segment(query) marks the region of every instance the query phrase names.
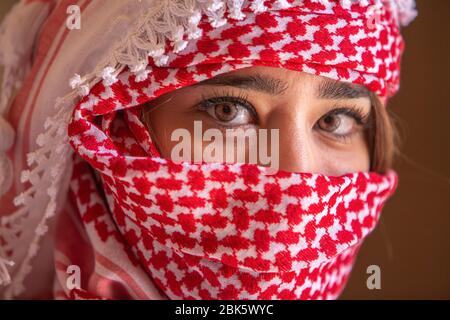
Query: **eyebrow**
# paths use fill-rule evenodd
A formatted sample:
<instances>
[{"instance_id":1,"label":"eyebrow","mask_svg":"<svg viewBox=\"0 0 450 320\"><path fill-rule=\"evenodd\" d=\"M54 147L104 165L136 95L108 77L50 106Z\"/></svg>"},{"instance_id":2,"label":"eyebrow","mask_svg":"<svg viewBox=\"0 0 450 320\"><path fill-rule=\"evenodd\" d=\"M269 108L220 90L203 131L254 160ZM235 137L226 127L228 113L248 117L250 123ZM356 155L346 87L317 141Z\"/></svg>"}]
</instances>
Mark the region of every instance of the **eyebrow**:
<instances>
[{"instance_id":1,"label":"eyebrow","mask_svg":"<svg viewBox=\"0 0 450 320\"><path fill-rule=\"evenodd\" d=\"M288 85L285 81L265 75L256 74L250 75L236 75L231 74L227 75L220 75L213 78L207 79L198 83L193 85L194 86L206 85L221 86L229 86L244 89L248 89L257 91L272 95L282 95L288 89Z\"/></svg>"},{"instance_id":2,"label":"eyebrow","mask_svg":"<svg viewBox=\"0 0 450 320\"><path fill-rule=\"evenodd\" d=\"M266 75L258 74L245 75L225 74L204 80L193 85L194 86L208 85L217 86L229 86L244 89L253 90L271 95L283 95L289 86L288 83L283 80ZM331 99L335 100L346 99L354 99L366 97L370 97L370 92L366 87L345 82L324 78L317 87L316 92L316 96L321 99Z\"/></svg>"},{"instance_id":3,"label":"eyebrow","mask_svg":"<svg viewBox=\"0 0 450 320\"><path fill-rule=\"evenodd\" d=\"M322 99L332 99L336 100L345 99L355 99L367 97L370 97L370 91L365 87L361 85L357 85L346 82L338 81L330 79L324 79L319 83L317 90L317 96Z\"/></svg>"}]
</instances>

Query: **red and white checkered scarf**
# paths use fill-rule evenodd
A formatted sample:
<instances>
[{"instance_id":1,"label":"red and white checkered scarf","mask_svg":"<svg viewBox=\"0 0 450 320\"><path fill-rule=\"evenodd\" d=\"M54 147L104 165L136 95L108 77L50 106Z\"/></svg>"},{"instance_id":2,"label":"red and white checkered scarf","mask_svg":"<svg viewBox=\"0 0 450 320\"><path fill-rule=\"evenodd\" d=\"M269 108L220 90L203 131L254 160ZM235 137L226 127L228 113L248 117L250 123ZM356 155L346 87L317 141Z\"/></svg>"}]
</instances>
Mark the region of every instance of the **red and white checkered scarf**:
<instances>
[{"instance_id":1,"label":"red and white checkered scarf","mask_svg":"<svg viewBox=\"0 0 450 320\"><path fill-rule=\"evenodd\" d=\"M340 1L336 0L226 1L163 1L159 8L155 5L139 20L137 29L95 73L75 77L70 81L75 92L81 95L68 124L69 141L74 150L68 204L58 214L55 238L55 258L57 274L54 294L58 298L209 299L333 299L342 291L362 241L376 226L383 205L396 188L396 173L353 173L338 177L279 171L275 174L266 174L266 168L245 164L177 164L161 158L139 116L141 105L163 94L227 72L253 66L280 67L364 85L382 97L391 97L398 89L403 42L398 26L410 17L401 7L402 1ZM75 265L81 273L81 284L70 286L71 277L67 270ZM46 125L57 129L49 136L56 137L65 130L50 120ZM154 12L162 13L163 19L154 18Z\"/></svg>"}]
</instances>

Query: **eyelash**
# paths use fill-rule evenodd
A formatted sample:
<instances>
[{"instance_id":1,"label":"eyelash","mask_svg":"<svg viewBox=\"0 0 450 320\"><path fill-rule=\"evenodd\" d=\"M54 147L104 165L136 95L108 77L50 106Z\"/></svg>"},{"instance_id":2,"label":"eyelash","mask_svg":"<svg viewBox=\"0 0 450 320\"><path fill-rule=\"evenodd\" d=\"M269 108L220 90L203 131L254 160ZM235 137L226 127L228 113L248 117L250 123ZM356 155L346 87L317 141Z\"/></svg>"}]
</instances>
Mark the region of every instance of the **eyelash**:
<instances>
[{"instance_id":1,"label":"eyelash","mask_svg":"<svg viewBox=\"0 0 450 320\"><path fill-rule=\"evenodd\" d=\"M254 116L256 120L255 122L258 123L258 115L256 110L248 100L248 93L244 91L240 91L237 95L230 90L223 88L219 90L216 89L208 96L203 93L201 95L201 101L197 106L198 109L204 111L218 103L228 102L240 104L250 112ZM321 117L333 115L335 116L340 115L345 115L354 119L358 125L363 127L363 129L367 129L369 126L370 113L366 113L360 108L356 106L340 107L336 106ZM345 141L345 140L349 139L352 134L344 135L340 135L334 134L334 136Z\"/></svg>"},{"instance_id":2,"label":"eyelash","mask_svg":"<svg viewBox=\"0 0 450 320\"><path fill-rule=\"evenodd\" d=\"M214 89L211 94L207 97L203 92L201 95L201 102L197 106L198 109L204 111L216 104L225 102L238 104L242 106L253 115L255 119L255 123L258 123L258 115L255 109L252 104L248 101L249 97L248 93L244 91L240 91L238 94L234 94L230 89L223 88L219 90L218 89Z\"/></svg>"},{"instance_id":3,"label":"eyelash","mask_svg":"<svg viewBox=\"0 0 450 320\"><path fill-rule=\"evenodd\" d=\"M333 109L324 115L324 116L335 115L344 115L352 117L357 123L358 124L363 126L367 124L369 116L369 114L364 114L364 111L360 108L356 106L351 106L353 107L337 107L331 108Z\"/></svg>"},{"instance_id":4,"label":"eyelash","mask_svg":"<svg viewBox=\"0 0 450 320\"><path fill-rule=\"evenodd\" d=\"M369 129L370 125L370 113L365 113L363 109L357 106L339 107L336 106L329 111L321 117L343 115L348 116L355 120L356 124L364 130ZM352 137L355 132L344 135L334 134L332 135L341 141L346 142ZM315 128L317 125L315 123Z\"/></svg>"}]
</instances>

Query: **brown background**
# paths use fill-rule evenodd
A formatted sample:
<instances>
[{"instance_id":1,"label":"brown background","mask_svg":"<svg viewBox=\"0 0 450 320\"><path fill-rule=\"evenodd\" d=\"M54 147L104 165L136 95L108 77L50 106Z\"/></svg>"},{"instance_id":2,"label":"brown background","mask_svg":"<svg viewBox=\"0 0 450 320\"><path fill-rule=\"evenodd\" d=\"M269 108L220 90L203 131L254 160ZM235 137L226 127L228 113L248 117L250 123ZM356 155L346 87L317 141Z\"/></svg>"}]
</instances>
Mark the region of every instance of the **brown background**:
<instances>
[{"instance_id":1,"label":"brown background","mask_svg":"<svg viewBox=\"0 0 450 320\"><path fill-rule=\"evenodd\" d=\"M419 17L413 24L404 30L407 47L403 62L402 87L400 92L390 103L389 108L399 120L402 131L403 142L401 147L402 155L397 161L396 168L400 176L399 190L385 208L380 225L364 244L342 299L450 299L450 80L450 0L418 0ZM366 270L369 265L378 265L381 269L381 290L368 290L366 285L367 275ZM0 0L0 18L15 1L12 0Z\"/></svg>"}]
</instances>

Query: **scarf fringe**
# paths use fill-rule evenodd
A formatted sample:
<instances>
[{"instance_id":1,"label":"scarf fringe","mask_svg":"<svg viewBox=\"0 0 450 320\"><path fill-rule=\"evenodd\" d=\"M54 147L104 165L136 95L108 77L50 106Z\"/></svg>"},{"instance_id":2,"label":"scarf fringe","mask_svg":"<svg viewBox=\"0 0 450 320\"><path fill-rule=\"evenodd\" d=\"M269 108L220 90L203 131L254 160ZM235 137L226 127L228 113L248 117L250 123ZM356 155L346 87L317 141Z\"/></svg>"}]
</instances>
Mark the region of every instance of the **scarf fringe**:
<instances>
[{"instance_id":1,"label":"scarf fringe","mask_svg":"<svg viewBox=\"0 0 450 320\"><path fill-rule=\"evenodd\" d=\"M105 85L109 86L117 82L117 77L124 68L128 67L136 76L136 80L140 82L145 81L152 70L148 65L148 57L153 58L156 66L161 67L166 66L169 58L166 48L166 42L170 43L172 47L170 51L176 53L183 51L186 47L189 40L197 39L202 36L202 31L198 26L203 14L207 16L212 28L219 28L227 23L226 14L232 20L242 20L246 17L242 10L247 7L255 13L260 13L268 10L264 0L185 0L181 1L161 0L146 12L139 20L135 28L135 32L130 33L126 39L116 47L113 54L96 68L93 73L88 74L83 77L77 74L69 81L72 89L76 90L80 96L87 96L91 87L96 84L99 80L103 80ZM415 0L360 0L357 5L367 7L374 3L379 4L384 8L383 3L390 2L390 6L400 25L406 25L414 19L417 14L415 7ZM287 9L299 4L303 0L275 0L272 6L277 9ZM350 0L341 0L341 5L350 7L356 1ZM311 0L316 3L322 0Z\"/></svg>"},{"instance_id":2,"label":"scarf fringe","mask_svg":"<svg viewBox=\"0 0 450 320\"><path fill-rule=\"evenodd\" d=\"M4 19L0 26L0 64L3 68L3 75L0 87L0 197L7 192L13 183L12 163L6 155L6 152L12 147L15 134L14 130L10 123L6 120L12 100L16 91L20 89L24 79L31 68L31 61L35 40L42 24L48 16L49 9L47 4L37 3L31 4L21 1L15 5Z\"/></svg>"},{"instance_id":3,"label":"scarf fringe","mask_svg":"<svg viewBox=\"0 0 450 320\"><path fill-rule=\"evenodd\" d=\"M72 153L68 140L66 131L70 116L70 112L66 112L68 108L62 106L63 102L74 101L74 96L70 95L57 103L58 111L54 117L47 120L46 124L48 128L46 132L38 136L37 142L40 147L37 151L29 154L27 159L29 166L35 165L32 169L23 171L21 177L21 183L29 182L32 186L15 198L14 204L21 207L14 214L1 218L0 232L6 240L7 244L20 243L26 242L28 244L24 259L20 262L12 280L2 284L9 284L5 291L5 297L9 299L21 294L24 290L23 282L32 269L32 259L37 255L39 248L39 241L48 230L48 222L56 213L58 209L58 201L59 193L69 166ZM17 231L23 231L23 226L32 219L30 212L38 206L44 196L48 198L42 217L40 217L32 234L17 235ZM54 164L50 170L45 165L49 163Z\"/></svg>"},{"instance_id":4,"label":"scarf fringe","mask_svg":"<svg viewBox=\"0 0 450 320\"><path fill-rule=\"evenodd\" d=\"M77 92L81 97L88 95L91 87L101 79L107 87L118 81L117 77L123 69L129 68L139 82L145 81L152 70L148 63L148 57L153 58L156 67L162 67L167 65L169 57L166 47L167 42L171 45L170 52L178 53L184 50L188 44L188 40L199 39L202 35L202 31L198 26L204 14L213 28L221 27L227 23L227 17L234 20L243 20L246 16L243 11L245 7L255 13L264 12L268 10L264 0L247 1L241 0L192 0L176 1L165 0L160 1L143 15L135 27L136 32L132 32L124 41L117 46L112 55L96 67L94 72L83 76L76 74L69 81L71 88ZM271 5L277 9L286 9L298 5L299 1L277 0Z\"/></svg>"}]
</instances>

